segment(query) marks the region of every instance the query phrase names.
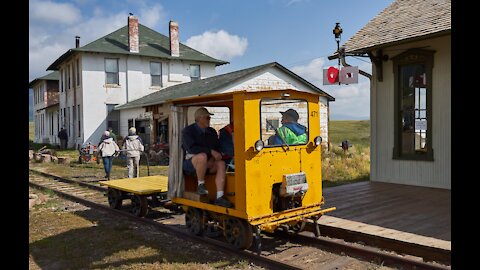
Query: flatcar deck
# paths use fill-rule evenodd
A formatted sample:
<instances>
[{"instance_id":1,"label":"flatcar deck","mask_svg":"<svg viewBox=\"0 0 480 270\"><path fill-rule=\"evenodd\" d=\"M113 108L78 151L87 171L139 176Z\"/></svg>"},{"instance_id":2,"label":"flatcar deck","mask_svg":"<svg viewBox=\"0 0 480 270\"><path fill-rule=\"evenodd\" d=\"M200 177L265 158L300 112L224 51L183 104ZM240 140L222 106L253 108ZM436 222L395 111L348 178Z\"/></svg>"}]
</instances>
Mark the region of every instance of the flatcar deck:
<instances>
[{"instance_id":1,"label":"flatcar deck","mask_svg":"<svg viewBox=\"0 0 480 270\"><path fill-rule=\"evenodd\" d=\"M147 176L135 178L130 178L118 179L106 181L100 181L100 184L108 187L128 192L139 195L146 195L156 193L162 193L168 191L168 176L156 175L154 176Z\"/></svg>"},{"instance_id":2,"label":"flatcar deck","mask_svg":"<svg viewBox=\"0 0 480 270\"><path fill-rule=\"evenodd\" d=\"M451 251L451 199L450 190L439 189L379 182L367 181L323 189L326 206L335 206L337 210L326 214L318 220L320 224L342 229L415 244Z\"/></svg>"}]
</instances>

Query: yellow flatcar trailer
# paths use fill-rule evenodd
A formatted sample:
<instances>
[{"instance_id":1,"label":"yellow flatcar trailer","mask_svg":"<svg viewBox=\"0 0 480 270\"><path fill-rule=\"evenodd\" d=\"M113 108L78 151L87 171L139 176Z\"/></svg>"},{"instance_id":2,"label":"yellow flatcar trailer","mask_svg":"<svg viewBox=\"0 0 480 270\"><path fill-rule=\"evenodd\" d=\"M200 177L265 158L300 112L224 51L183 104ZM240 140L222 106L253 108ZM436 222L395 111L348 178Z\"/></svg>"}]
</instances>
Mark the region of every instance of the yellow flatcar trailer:
<instances>
[{"instance_id":1,"label":"yellow flatcar trailer","mask_svg":"<svg viewBox=\"0 0 480 270\"><path fill-rule=\"evenodd\" d=\"M110 207L116 209L121 209L123 200L130 199L132 206L132 213L137 216L144 217L148 212L148 208L149 204L155 207L163 205L166 200L168 189L168 176L154 175L156 176L146 176L135 178L128 178L105 181L100 181L100 185L107 186L107 196Z\"/></svg>"}]
</instances>

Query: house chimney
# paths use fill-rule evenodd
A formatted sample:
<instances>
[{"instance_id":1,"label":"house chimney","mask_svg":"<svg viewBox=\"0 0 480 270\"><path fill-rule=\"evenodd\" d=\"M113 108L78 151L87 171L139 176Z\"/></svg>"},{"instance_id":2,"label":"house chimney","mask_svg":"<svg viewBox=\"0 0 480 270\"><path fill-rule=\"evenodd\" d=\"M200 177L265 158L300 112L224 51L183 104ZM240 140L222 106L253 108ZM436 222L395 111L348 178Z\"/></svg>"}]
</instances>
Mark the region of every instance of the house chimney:
<instances>
[{"instance_id":1,"label":"house chimney","mask_svg":"<svg viewBox=\"0 0 480 270\"><path fill-rule=\"evenodd\" d=\"M79 48L80 40L80 36L75 36L75 48Z\"/></svg>"},{"instance_id":2,"label":"house chimney","mask_svg":"<svg viewBox=\"0 0 480 270\"><path fill-rule=\"evenodd\" d=\"M178 22L170 21L169 24L170 47L170 50L171 56L178 57L179 55L179 39L178 26Z\"/></svg>"},{"instance_id":3,"label":"house chimney","mask_svg":"<svg viewBox=\"0 0 480 270\"><path fill-rule=\"evenodd\" d=\"M138 53L139 51L139 46L138 25L138 19L131 13L129 13L128 20L128 43L129 51L132 52Z\"/></svg>"}]
</instances>

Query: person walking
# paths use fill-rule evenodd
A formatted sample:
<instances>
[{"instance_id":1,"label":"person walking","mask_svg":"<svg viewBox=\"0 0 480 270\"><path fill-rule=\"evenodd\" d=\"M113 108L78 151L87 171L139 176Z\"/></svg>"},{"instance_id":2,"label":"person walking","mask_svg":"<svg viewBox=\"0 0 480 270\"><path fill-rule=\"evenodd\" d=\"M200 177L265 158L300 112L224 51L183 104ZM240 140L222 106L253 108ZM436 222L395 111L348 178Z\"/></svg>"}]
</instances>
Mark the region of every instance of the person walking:
<instances>
[{"instance_id":1,"label":"person walking","mask_svg":"<svg viewBox=\"0 0 480 270\"><path fill-rule=\"evenodd\" d=\"M60 148L64 150L67 148L68 139L68 135L66 129L62 127L57 136L60 140Z\"/></svg>"},{"instance_id":2,"label":"person walking","mask_svg":"<svg viewBox=\"0 0 480 270\"><path fill-rule=\"evenodd\" d=\"M120 150L118 146L114 140L110 136L110 132L105 130L104 135L105 139L101 142L98 148L98 150L101 154L101 155L103 162L105 173L106 173L105 178L110 181L110 178L114 154L120 151Z\"/></svg>"},{"instance_id":3,"label":"person walking","mask_svg":"<svg viewBox=\"0 0 480 270\"><path fill-rule=\"evenodd\" d=\"M128 137L127 135L124 141L123 148L126 152L127 162L128 174L128 178L139 177L139 168L140 154L144 151L144 147L142 142L140 138L136 133L136 129L133 127L131 127L128 132Z\"/></svg>"}]
</instances>

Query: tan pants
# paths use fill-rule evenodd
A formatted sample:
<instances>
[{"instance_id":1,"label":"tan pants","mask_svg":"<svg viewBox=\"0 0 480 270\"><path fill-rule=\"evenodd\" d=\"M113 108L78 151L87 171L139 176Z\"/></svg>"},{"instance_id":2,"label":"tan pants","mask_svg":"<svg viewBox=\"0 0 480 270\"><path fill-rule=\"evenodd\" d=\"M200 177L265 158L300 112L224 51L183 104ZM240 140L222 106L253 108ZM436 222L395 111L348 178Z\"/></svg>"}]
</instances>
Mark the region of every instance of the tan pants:
<instances>
[{"instance_id":1,"label":"tan pants","mask_svg":"<svg viewBox=\"0 0 480 270\"><path fill-rule=\"evenodd\" d=\"M137 157L127 157L128 179L129 178L139 177L139 162L140 158L139 156Z\"/></svg>"}]
</instances>

